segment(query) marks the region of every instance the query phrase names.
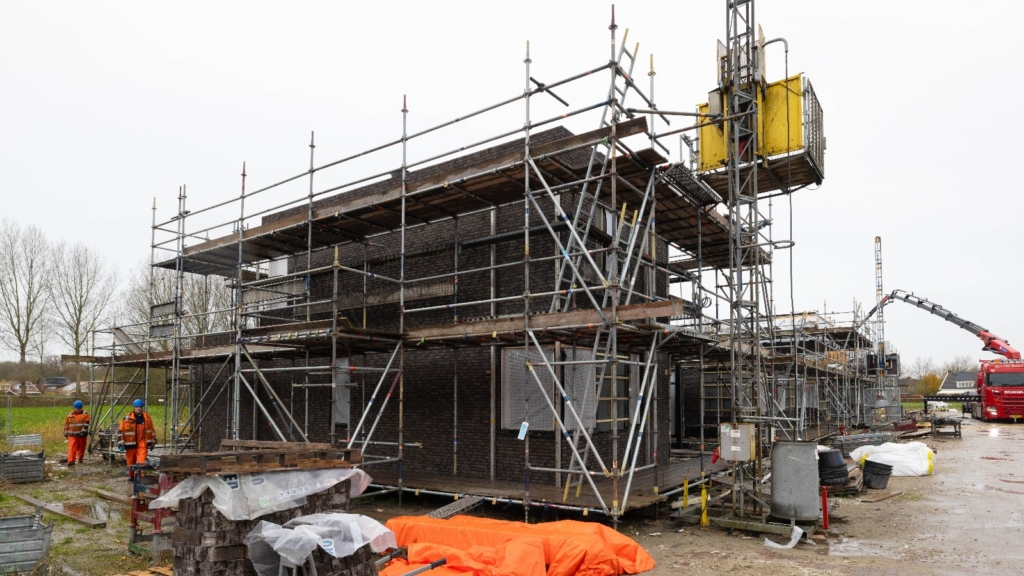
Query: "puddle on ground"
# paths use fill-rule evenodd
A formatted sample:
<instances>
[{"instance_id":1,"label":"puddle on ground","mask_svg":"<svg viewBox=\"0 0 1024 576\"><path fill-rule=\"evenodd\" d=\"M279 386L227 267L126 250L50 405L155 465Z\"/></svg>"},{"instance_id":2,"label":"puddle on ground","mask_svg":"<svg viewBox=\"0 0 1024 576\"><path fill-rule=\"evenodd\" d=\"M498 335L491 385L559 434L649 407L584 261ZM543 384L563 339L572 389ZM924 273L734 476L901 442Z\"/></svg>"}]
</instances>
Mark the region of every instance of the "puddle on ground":
<instances>
[{"instance_id":1,"label":"puddle on ground","mask_svg":"<svg viewBox=\"0 0 1024 576\"><path fill-rule=\"evenodd\" d=\"M881 557L896 559L900 559L902 555L885 549L880 542L843 537L838 540L830 540L828 554L832 556L858 556Z\"/></svg>"},{"instance_id":2,"label":"puddle on ground","mask_svg":"<svg viewBox=\"0 0 1024 576\"><path fill-rule=\"evenodd\" d=\"M107 522L118 520L130 520L131 510L129 506L124 505L112 502L99 501L89 503L71 502L62 504L63 510L69 512Z\"/></svg>"}]
</instances>

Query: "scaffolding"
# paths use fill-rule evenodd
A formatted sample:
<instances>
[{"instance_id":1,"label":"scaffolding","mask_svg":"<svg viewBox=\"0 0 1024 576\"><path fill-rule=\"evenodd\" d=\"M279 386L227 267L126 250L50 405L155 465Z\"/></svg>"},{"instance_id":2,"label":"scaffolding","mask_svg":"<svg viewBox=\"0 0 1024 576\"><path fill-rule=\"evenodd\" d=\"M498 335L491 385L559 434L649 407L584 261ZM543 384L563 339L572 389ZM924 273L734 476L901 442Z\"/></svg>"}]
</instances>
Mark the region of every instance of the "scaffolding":
<instances>
[{"instance_id":1,"label":"scaffolding","mask_svg":"<svg viewBox=\"0 0 1024 576\"><path fill-rule=\"evenodd\" d=\"M306 442L315 437L362 451L363 466L376 467L382 491L460 494L408 484L410 451L424 448L424 438L409 437L407 392L424 385L423 355L453 365L451 475L457 477L475 455L460 451L460 407L484 380L489 382L488 473L494 499L524 504L527 520L534 505L602 513L617 521L625 510L657 501L660 492L684 483L671 474L666 430L668 373L678 364L696 366L701 378L701 453L706 418L758 422L769 439L775 430L797 436L824 406L829 424L853 422L857 380L847 371L805 362L812 338L835 343L843 333L777 326L771 283L772 253L792 244L774 239L758 196L790 193L822 179L821 112L808 82L799 83L806 147L769 158L757 148L763 39L755 36L752 3L730 2L726 48L719 54L724 110L693 113L659 108L654 101L655 73L652 55L645 90L634 75L639 51L618 38L613 8L609 61L558 81L540 82L526 43L522 93L432 127L410 133L408 104L403 96L399 138L318 166L311 134L308 170L252 191L243 163L239 195L192 211L182 185L174 216L159 222L153 207L151 270L172 275L172 297L160 300L151 289L148 321L110 329L111 343L98 363L112 386L116 367L137 370L124 389L105 388L96 402L110 407L110 423L116 422L117 399L147 391L156 369L168 380L167 443L171 451L207 449L211 439L267 434L276 440ZM502 117L521 106L522 124L447 151L413 154L410 147L473 119ZM504 493L496 459L500 431L515 424L523 449L521 496ZM730 153L722 169L700 171L698 130L723 125ZM189 309L186 288L192 278L224 282L232 302ZM724 375L713 414L705 392L709 370ZM473 350L486 350L488 370L467 382L458 378L480 359ZM727 320L704 315L713 302L728 306ZM594 129L576 134L563 127L568 122L593 122ZM825 386L811 395L806 383L812 372ZM327 403L329 394L330 429L316 426ZM590 94L585 105L571 106L569 93ZM680 158L673 161L667 144L680 138ZM694 125L672 127L677 116L696 118ZM672 296L671 285L689 288L688 298ZM227 319L228 327L214 330L213 318ZM635 495L640 481L650 497Z\"/></svg>"}]
</instances>

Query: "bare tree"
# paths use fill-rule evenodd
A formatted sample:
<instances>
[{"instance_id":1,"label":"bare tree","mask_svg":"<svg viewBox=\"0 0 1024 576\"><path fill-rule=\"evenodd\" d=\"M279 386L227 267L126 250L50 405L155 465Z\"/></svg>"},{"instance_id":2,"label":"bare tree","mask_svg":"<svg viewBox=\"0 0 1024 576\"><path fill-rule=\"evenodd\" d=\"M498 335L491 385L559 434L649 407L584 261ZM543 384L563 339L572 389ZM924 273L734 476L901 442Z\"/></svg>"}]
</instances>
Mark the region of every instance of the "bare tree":
<instances>
[{"instance_id":1,"label":"bare tree","mask_svg":"<svg viewBox=\"0 0 1024 576\"><path fill-rule=\"evenodd\" d=\"M130 271L117 313L117 322L123 326L130 326L124 330L139 342L147 338L146 328L150 320L150 306L173 302L176 280L174 271L161 268L152 268L144 261L134 266ZM223 278L216 276L203 276L185 273L181 281L182 307L187 314L182 320L182 336L188 336L229 330L231 314L228 310L231 306L231 291ZM160 349L168 349L165 341L157 344Z\"/></svg>"},{"instance_id":2,"label":"bare tree","mask_svg":"<svg viewBox=\"0 0 1024 576\"><path fill-rule=\"evenodd\" d=\"M53 248L53 275L49 288L55 314L54 321L57 336L78 357L88 345L90 333L106 320L105 315L116 288L117 274L102 254L79 243L72 245L62 241ZM81 393L80 380L76 376L77 392Z\"/></svg>"},{"instance_id":3,"label":"bare tree","mask_svg":"<svg viewBox=\"0 0 1024 576\"><path fill-rule=\"evenodd\" d=\"M977 372L979 364L977 360L972 359L969 355L963 354L965 355L958 355L944 363L941 369L943 373L954 372Z\"/></svg>"},{"instance_id":4,"label":"bare tree","mask_svg":"<svg viewBox=\"0 0 1024 576\"><path fill-rule=\"evenodd\" d=\"M918 380L929 374L937 374L940 369L936 365L932 358L925 358L917 357L909 368L908 373L911 378Z\"/></svg>"},{"instance_id":5,"label":"bare tree","mask_svg":"<svg viewBox=\"0 0 1024 576\"><path fill-rule=\"evenodd\" d=\"M29 345L29 351L33 357L33 361L38 361L39 371L38 380L40 393L45 393L45 389L43 386L43 380L46 375L46 369L45 362L48 346L51 342L52 327L53 321L50 311L51 306L47 304L44 308L38 325L31 337Z\"/></svg>"},{"instance_id":6,"label":"bare tree","mask_svg":"<svg viewBox=\"0 0 1024 576\"><path fill-rule=\"evenodd\" d=\"M22 227L13 220L5 218L0 223L0 345L18 353L23 383L21 390L23 395L27 395L27 372L26 357L36 332L40 327L45 311L48 294L47 287L50 269L48 243L42 230L35 226Z\"/></svg>"}]
</instances>

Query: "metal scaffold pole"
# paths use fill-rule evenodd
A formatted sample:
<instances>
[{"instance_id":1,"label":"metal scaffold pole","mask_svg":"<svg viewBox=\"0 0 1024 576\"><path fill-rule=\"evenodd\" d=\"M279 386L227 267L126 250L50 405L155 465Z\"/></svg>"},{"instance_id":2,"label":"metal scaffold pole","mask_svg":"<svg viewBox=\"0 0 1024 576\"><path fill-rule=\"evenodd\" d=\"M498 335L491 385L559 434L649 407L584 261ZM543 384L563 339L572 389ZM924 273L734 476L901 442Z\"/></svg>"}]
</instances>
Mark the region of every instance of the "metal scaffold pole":
<instances>
[{"instance_id":1,"label":"metal scaffold pole","mask_svg":"<svg viewBox=\"0 0 1024 576\"><path fill-rule=\"evenodd\" d=\"M234 369L234 383L232 392L231 439L239 440L239 424L241 416L241 410L240 397L241 393L242 347L242 333L244 320L243 263L244 229L245 216L246 178L246 165L244 161L241 176L241 189L239 198L240 212L237 226L238 248L237 276L235 290L233 291L234 301L232 320L232 326L235 338L234 347L235 364Z\"/></svg>"},{"instance_id":2,"label":"metal scaffold pole","mask_svg":"<svg viewBox=\"0 0 1024 576\"><path fill-rule=\"evenodd\" d=\"M405 287L406 271L407 193L407 151L408 145L407 122L408 111L406 96L403 96L401 151L402 155L401 172L401 219L399 293L399 334L405 334ZM404 483L404 391L405 363L404 344L400 341L398 346L399 364L397 377L399 390L398 405L398 447L397 445L399 504L402 500Z\"/></svg>"},{"instance_id":3,"label":"metal scaffold pole","mask_svg":"<svg viewBox=\"0 0 1024 576\"><path fill-rule=\"evenodd\" d=\"M524 336L530 334L530 209L532 193L530 187L530 166L524 163L524 201L523 210L524 218L523 231L524 235L523 262L523 326ZM525 418L520 431L520 438L524 443L524 521L529 523L530 503L530 481L531 472L529 427L530 423L529 348L528 343L524 341L524 392ZM524 134L524 158L530 158L530 63L531 63L529 42L527 41L524 61L525 75L524 101L525 107Z\"/></svg>"}]
</instances>

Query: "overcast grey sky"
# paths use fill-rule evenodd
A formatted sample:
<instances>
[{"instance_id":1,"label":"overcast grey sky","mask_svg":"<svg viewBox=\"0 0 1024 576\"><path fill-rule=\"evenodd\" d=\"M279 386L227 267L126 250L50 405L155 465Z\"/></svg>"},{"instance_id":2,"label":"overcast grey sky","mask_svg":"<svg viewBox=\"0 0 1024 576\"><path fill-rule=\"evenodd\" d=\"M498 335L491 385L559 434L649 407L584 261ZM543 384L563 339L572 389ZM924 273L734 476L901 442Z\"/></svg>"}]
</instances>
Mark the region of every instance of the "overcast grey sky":
<instances>
[{"instance_id":1,"label":"overcast grey sky","mask_svg":"<svg viewBox=\"0 0 1024 576\"><path fill-rule=\"evenodd\" d=\"M310 131L316 131L317 165L399 137L402 95L408 93L410 131L423 129L522 92L525 41L531 41L532 75L547 82L603 64L608 58L609 3L520 1L512 3L468 2L349 3L331 2L6 2L0 5L0 188L3 215L43 227L50 236L94 245L125 270L148 255L151 203L156 196L160 221L172 215L178 186L187 184L191 209L238 196L242 161L247 161L250 190L302 172L308 167ZM793 196L796 310L851 311L853 299L874 305L873 237L883 237L885 287L916 292L1024 347L1024 308L1018 303L1023 201L1015 177L1022 117L1012 112L1021 83L1016 37L1024 8L1019 2L759 1L757 18L768 38L784 36L790 44L789 70L808 74L823 104L827 143L825 184ZM655 54L657 102L662 109L691 110L715 84L715 41L725 35L724 0L678 2L617 1L618 32L641 44L639 78L645 86L648 54ZM886 309L886 333L909 363L915 358L988 357L974 336L898 302ZM489 122L473 123L410 151L421 156L522 125L522 106ZM775 45L767 56L769 79L783 77L783 50ZM789 236L785 199L774 205L776 239ZM776 297L788 296L788 264L775 266ZM538 103L538 117L559 109L556 102ZM360 168L398 166L399 156ZM303 194L309 183L305 180L283 194ZM582 91L572 105L588 103ZM576 132L594 127L568 123Z\"/></svg>"}]
</instances>

